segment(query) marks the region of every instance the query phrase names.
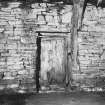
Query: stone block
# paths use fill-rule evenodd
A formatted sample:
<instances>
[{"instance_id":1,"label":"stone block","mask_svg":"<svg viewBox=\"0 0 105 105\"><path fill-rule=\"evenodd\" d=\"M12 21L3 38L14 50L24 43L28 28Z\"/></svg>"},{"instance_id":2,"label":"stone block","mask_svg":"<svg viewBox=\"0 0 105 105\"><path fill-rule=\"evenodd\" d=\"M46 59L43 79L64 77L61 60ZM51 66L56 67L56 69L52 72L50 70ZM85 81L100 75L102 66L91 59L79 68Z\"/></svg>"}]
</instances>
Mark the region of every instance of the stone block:
<instances>
[{"instance_id":1,"label":"stone block","mask_svg":"<svg viewBox=\"0 0 105 105\"><path fill-rule=\"evenodd\" d=\"M10 8L10 9L19 7L21 3L19 2L10 2L12 3L8 3L8 8Z\"/></svg>"},{"instance_id":2,"label":"stone block","mask_svg":"<svg viewBox=\"0 0 105 105\"><path fill-rule=\"evenodd\" d=\"M76 82L77 81L83 80L86 75L87 74L73 74L73 78Z\"/></svg>"},{"instance_id":3,"label":"stone block","mask_svg":"<svg viewBox=\"0 0 105 105\"><path fill-rule=\"evenodd\" d=\"M39 8L40 8L40 4L39 3L35 3L31 5L31 7L36 9Z\"/></svg>"},{"instance_id":4,"label":"stone block","mask_svg":"<svg viewBox=\"0 0 105 105\"><path fill-rule=\"evenodd\" d=\"M6 62L4 61L0 61L0 66L5 66Z\"/></svg>"},{"instance_id":5,"label":"stone block","mask_svg":"<svg viewBox=\"0 0 105 105\"><path fill-rule=\"evenodd\" d=\"M18 73L17 70L14 70L11 74L12 77L17 77Z\"/></svg>"},{"instance_id":6,"label":"stone block","mask_svg":"<svg viewBox=\"0 0 105 105\"><path fill-rule=\"evenodd\" d=\"M28 13L27 19L36 19L37 17L37 13L36 9L32 9L29 14Z\"/></svg>"},{"instance_id":7,"label":"stone block","mask_svg":"<svg viewBox=\"0 0 105 105\"><path fill-rule=\"evenodd\" d=\"M24 37L21 37L21 42L25 44L31 43L31 38L28 36Z\"/></svg>"},{"instance_id":8,"label":"stone block","mask_svg":"<svg viewBox=\"0 0 105 105\"><path fill-rule=\"evenodd\" d=\"M21 14L16 14L15 18L18 19L24 19L23 15Z\"/></svg>"},{"instance_id":9,"label":"stone block","mask_svg":"<svg viewBox=\"0 0 105 105\"><path fill-rule=\"evenodd\" d=\"M10 65L15 63L16 64L21 64L19 62L20 58L15 56L10 55L12 56L8 57L8 59L6 60L8 60L7 64Z\"/></svg>"},{"instance_id":10,"label":"stone block","mask_svg":"<svg viewBox=\"0 0 105 105\"><path fill-rule=\"evenodd\" d=\"M19 73L17 74L22 75L28 75L28 72L26 70L22 70L17 72Z\"/></svg>"},{"instance_id":11,"label":"stone block","mask_svg":"<svg viewBox=\"0 0 105 105\"><path fill-rule=\"evenodd\" d=\"M11 12L11 8L6 7L8 8L2 7L1 10L2 11L8 14L12 13Z\"/></svg>"},{"instance_id":12,"label":"stone block","mask_svg":"<svg viewBox=\"0 0 105 105\"><path fill-rule=\"evenodd\" d=\"M21 19L16 19L15 24L18 25L22 25L23 24Z\"/></svg>"},{"instance_id":13,"label":"stone block","mask_svg":"<svg viewBox=\"0 0 105 105\"><path fill-rule=\"evenodd\" d=\"M20 34L18 35L12 36L8 35L8 39L15 41L19 41L21 38Z\"/></svg>"},{"instance_id":14,"label":"stone block","mask_svg":"<svg viewBox=\"0 0 105 105\"><path fill-rule=\"evenodd\" d=\"M13 77L12 77L6 74L4 78L3 77L4 81L6 79L13 80L15 78Z\"/></svg>"},{"instance_id":15,"label":"stone block","mask_svg":"<svg viewBox=\"0 0 105 105\"><path fill-rule=\"evenodd\" d=\"M53 16L49 15L50 16L46 15L46 21L48 25L55 25L55 21Z\"/></svg>"},{"instance_id":16,"label":"stone block","mask_svg":"<svg viewBox=\"0 0 105 105\"><path fill-rule=\"evenodd\" d=\"M71 24L72 12L69 12L62 15L62 21L63 23L67 23Z\"/></svg>"},{"instance_id":17,"label":"stone block","mask_svg":"<svg viewBox=\"0 0 105 105\"><path fill-rule=\"evenodd\" d=\"M17 54L17 50L11 49L9 50L9 54ZM15 59L17 59L16 57ZM9 58L8 57L8 59L9 59ZM11 59L11 58L10 57L10 59ZM14 59L14 58L13 57L13 59Z\"/></svg>"},{"instance_id":18,"label":"stone block","mask_svg":"<svg viewBox=\"0 0 105 105\"><path fill-rule=\"evenodd\" d=\"M7 8L1 8L0 12L0 16L4 15L8 15L6 16L10 15L10 12L11 10Z\"/></svg>"},{"instance_id":19,"label":"stone block","mask_svg":"<svg viewBox=\"0 0 105 105\"><path fill-rule=\"evenodd\" d=\"M5 33L3 34L13 36L14 32L13 34L13 30L8 30L3 32Z\"/></svg>"},{"instance_id":20,"label":"stone block","mask_svg":"<svg viewBox=\"0 0 105 105\"><path fill-rule=\"evenodd\" d=\"M38 15L37 22L37 24L46 24L45 17L42 15Z\"/></svg>"},{"instance_id":21,"label":"stone block","mask_svg":"<svg viewBox=\"0 0 105 105\"><path fill-rule=\"evenodd\" d=\"M0 44L0 49L5 49L5 45L4 44Z\"/></svg>"},{"instance_id":22,"label":"stone block","mask_svg":"<svg viewBox=\"0 0 105 105\"><path fill-rule=\"evenodd\" d=\"M14 78L15 79L5 79L1 80L0 85L4 85L5 86L14 84L18 84L18 79Z\"/></svg>"},{"instance_id":23,"label":"stone block","mask_svg":"<svg viewBox=\"0 0 105 105\"><path fill-rule=\"evenodd\" d=\"M5 27L5 25L8 25L8 21L4 19L1 19L0 21L0 25L3 27Z\"/></svg>"},{"instance_id":24,"label":"stone block","mask_svg":"<svg viewBox=\"0 0 105 105\"><path fill-rule=\"evenodd\" d=\"M91 60L82 60L81 59L80 64L86 64L87 65L91 63Z\"/></svg>"},{"instance_id":25,"label":"stone block","mask_svg":"<svg viewBox=\"0 0 105 105\"><path fill-rule=\"evenodd\" d=\"M16 28L14 31L14 35L17 36L21 36L23 34L23 30L20 28Z\"/></svg>"},{"instance_id":26,"label":"stone block","mask_svg":"<svg viewBox=\"0 0 105 105\"><path fill-rule=\"evenodd\" d=\"M12 21L13 20L14 21L15 20L15 16L11 15L2 15L0 18L3 19L7 20L10 21L8 20Z\"/></svg>"},{"instance_id":27,"label":"stone block","mask_svg":"<svg viewBox=\"0 0 105 105\"><path fill-rule=\"evenodd\" d=\"M20 15L18 14L22 15L22 13L23 13L21 8L13 8L15 9L11 9L11 14L14 15L15 14L16 15Z\"/></svg>"},{"instance_id":28,"label":"stone block","mask_svg":"<svg viewBox=\"0 0 105 105\"><path fill-rule=\"evenodd\" d=\"M16 22L15 24L15 20L10 20L8 21L9 25L15 26Z\"/></svg>"},{"instance_id":29,"label":"stone block","mask_svg":"<svg viewBox=\"0 0 105 105\"><path fill-rule=\"evenodd\" d=\"M12 89L20 87L19 86L19 84L9 84L11 85L8 84L6 88L12 88Z\"/></svg>"},{"instance_id":30,"label":"stone block","mask_svg":"<svg viewBox=\"0 0 105 105\"><path fill-rule=\"evenodd\" d=\"M12 43L7 45L7 49L17 49L17 43Z\"/></svg>"},{"instance_id":31,"label":"stone block","mask_svg":"<svg viewBox=\"0 0 105 105\"><path fill-rule=\"evenodd\" d=\"M6 29L4 27L0 27L0 33L4 31Z\"/></svg>"},{"instance_id":32,"label":"stone block","mask_svg":"<svg viewBox=\"0 0 105 105\"><path fill-rule=\"evenodd\" d=\"M4 85L0 85L0 90L4 90L5 88L5 86Z\"/></svg>"},{"instance_id":33,"label":"stone block","mask_svg":"<svg viewBox=\"0 0 105 105\"><path fill-rule=\"evenodd\" d=\"M5 38L5 34L3 33L4 31L0 33L0 39L4 39Z\"/></svg>"},{"instance_id":34,"label":"stone block","mask_svg":"<svg viewBox=\"0 0 105 105\"><path fill-rule=\"evenodd\" d=\"M18 70L22 69L22 64L19 64L15 62L11 62L11 65L10 63L7 65L9 70L15 71L15 70L19 71Z\"/></svg>"}]
</instances>

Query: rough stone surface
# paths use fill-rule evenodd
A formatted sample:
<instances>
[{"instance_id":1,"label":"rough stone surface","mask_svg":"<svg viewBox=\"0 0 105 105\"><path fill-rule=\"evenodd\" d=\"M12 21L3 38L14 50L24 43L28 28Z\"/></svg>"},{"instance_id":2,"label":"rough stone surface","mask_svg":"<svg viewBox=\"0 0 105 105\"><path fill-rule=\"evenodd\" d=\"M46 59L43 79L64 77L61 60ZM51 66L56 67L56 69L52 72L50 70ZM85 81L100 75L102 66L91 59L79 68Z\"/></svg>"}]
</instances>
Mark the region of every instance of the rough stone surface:
<instances>
[{"instance_id":1,"label":"rough stone surface","mask_svg":"<svg viewBox=\"0 0 105 105\"><path fill-rule=\"evenodd\" d=\"M29 6L32 8L21 8L21 3L19 2L9 2L7 6L4 7L1 3L0 8L1 8L0 11L0 72L4 74L3 78L2 79L2 74L0 78L2 81L0 82L1 86L1 88L3 84L7 85L4 87L11 88L18 87L23 84L26 84L21 81L23 81L27 83L26 79L28 78L30 79L29 83L33 83L33 79L35 71L36 57L36 48L37 50L36 42L36 38L37 34L36 31L70 31L70 28L67 26L70 26L72 13L72 6L66 6L64 7L66 8L62 9L61 14L59 14L57 8L53 7L54 5L43 3L36 3ZM14 84L5 81L14 81L12 80L16 80ZM66 20L65 17L68 16L68 17ZM63 62L60 62L61 66L62 65L61 63ZM44 64L44 60L43 63L41 64ZM53 45L52 43L51 47ZM54 53L53 56L55 53L54 51ZM59 64L58 67L60 66Z\"/></svg>"},{"instance_id":2,"label":"rough stone surface","mask_svg":"<svg viewBox=\"0 0 105 105\"><path fill-rule=\"evenodd\" d=\"M103 9L99 7L97 8L94 6L87 6L84 16L84 17L82 25L81 31L79 31L78 36L78 55L80 70L79 76L76 76L84 81L81 83L84 84L88 86L93 86L97 84L100 84L99 88L102 85L104 85L104 81L100 78L104 78L105 74L105 51L104 53L105 49L105 11L104 7ZM100 79L100 83L99 81ZM96 79L97 78L99 79Z\"/></svg>"},{"instance_id":3,"label":"rough stone surface","mask_svg":"<svg viewBox=\"0 0 105 105\"><path fill-rule=\"evenodd\" d=\"M1 84L6 84L8 88L8 84L9 83L5 81L10 80L12 81L16 79L16 81L13 85L9 86L10 87L14 87L18 86L20 80L30 78L30 80L33 80L34 72L35 74L36 54L36 50L37 48L36 43L36 39L37 35L36 31L43 31L58 32L56 31L63 32L70 32L71 28L72 6L70 5L65 5L59 12L59 8L54 5L55 4L41 3L36 3L28 6L32 8L20 8L21 3L17 2L9 2L8 6L4 7L5 6L0 5L0 73L5 75L0 75L0 79L4 81L0 83ZM105 9L99 8L97 8L93 6L87 6L84 16L84 17L81 30L78 33L78 59L79 71L73 71L73 79L77 81L78 79L82 84L86 84L87 79L88 80L93 81L89 78L100 77L104 77L105 75L105 22ZM42 67L44 66L44 62L49 62L45 60L43 53L44 54L47 50L47 45L52 45L52 49L53 49L54 45L56 50L55 42L51 44L50 41L49 42L50 44L47 43L49 41L46 41L45 45L42 50L46 50L41 54L43 55L42 59ZM57 67L54 69L59 69L60 65L61 63L62 65L62 59L59 59L59 63ZM53 51L52 57L53 56L56 58L59 54L57 56L57 53ZM63 44L57 42L58 46ZM58 47L56 51L59 51L60 47ZM51 65L53 65L53 66L58 63L56 59L55 59L57 63ZM89 82L92 86L93 82ZM46 77L46 70L45 71L45 79ZM47 68L45 67L44 69L48 69L48 66ZM81 80L85 80L86 78L86 82ZM49 52L51 53L51 49ZM59 35L61 34L56 34Z\"/></svg>"}]
</instances>

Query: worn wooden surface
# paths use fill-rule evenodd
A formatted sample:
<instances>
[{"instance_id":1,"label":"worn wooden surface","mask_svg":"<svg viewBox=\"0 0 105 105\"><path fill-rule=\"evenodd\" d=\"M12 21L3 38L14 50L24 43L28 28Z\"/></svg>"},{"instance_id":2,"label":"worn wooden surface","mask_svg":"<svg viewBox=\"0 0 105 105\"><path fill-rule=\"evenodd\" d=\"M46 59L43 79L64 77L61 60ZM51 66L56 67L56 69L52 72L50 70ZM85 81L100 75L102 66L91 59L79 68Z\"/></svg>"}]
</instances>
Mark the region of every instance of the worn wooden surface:
<instances>
[{"instance_id":1,"label":"worn wooden surface","mask_svg":"<svg viewBox=\"0 0 105 105\"><path fill-rule=\"evenodd\" d=\"M54 38L44 38L42 39L41 48L41 72L40 71L41 75L41 82L45 82L46 80L46 82L51 84L54 83L63 83L65 78L65 69L64 64L65 66L64 62L66 58L65 57L64 45L65 47L64 42L64 38L59 38L61 37L57 38L56 37Z\"/></svg>"},{"instance_id":2,"label":"worn wooden surface","mask_svg":"<svg viewBox=\"0 0 105 105\"><path fill-rule=\"evenodd\" d=\"M74 2L73 9L72 23L71 37L71 41L72 39L71 44L71 48L72 60L72 64L73 68L75 68L76 70L77 64L77 39L78 31L77 33L78 29L78 24L79 14L78 9L79 5L78 4Z\"/></svg>"},{"instance_id":3,"label":"worn wooden surface","mask_svg":"<svg viewBox=\"0 0 105 105\"><path fill-rule=\"evenodd\" d=\"M78 69L77 66L77 59L78 55L77 57L78 49L78 39L77 41L78 37L78 30L81 26L82 21L83 9L85 0L73 0L73 10L72 23L71 38L72 42L71 40L71 46L70 44L71 48L72 59L72 63L73 69Z\"/></svg>"}]
</instances>

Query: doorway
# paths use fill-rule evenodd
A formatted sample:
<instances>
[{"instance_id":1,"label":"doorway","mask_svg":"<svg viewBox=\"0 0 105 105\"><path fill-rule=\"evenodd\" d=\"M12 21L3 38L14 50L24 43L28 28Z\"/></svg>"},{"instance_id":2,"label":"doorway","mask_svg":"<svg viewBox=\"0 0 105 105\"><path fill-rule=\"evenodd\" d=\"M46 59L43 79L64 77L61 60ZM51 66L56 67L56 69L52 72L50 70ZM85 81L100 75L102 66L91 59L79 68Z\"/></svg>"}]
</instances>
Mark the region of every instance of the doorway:
<instances>
[{"instance_id":1,"label":"doorway","mask_svg":"<svg viewBox=\"0 0 105 105\"><path fill-rule=\"evenodd\" d=\"M49 90L60 90L65 88L66 73L67 63L67 36L64 32L63 34L61 33L38 33L37 44L37 57L36 74L36 88L39 88L40 86L40 89ZM36 90L39 91L39 89Z\"/></svg>"}]
</instances>

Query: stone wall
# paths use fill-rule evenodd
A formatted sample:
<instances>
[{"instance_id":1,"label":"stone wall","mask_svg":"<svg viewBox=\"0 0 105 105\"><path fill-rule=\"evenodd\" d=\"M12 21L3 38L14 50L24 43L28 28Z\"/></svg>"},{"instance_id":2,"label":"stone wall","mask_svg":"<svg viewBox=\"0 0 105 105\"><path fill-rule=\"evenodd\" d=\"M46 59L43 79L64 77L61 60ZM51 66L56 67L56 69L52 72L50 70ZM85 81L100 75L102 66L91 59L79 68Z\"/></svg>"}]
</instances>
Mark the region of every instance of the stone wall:
<instances>
[{"instance_id":1,"label":"stone wall","mask_svg":"<svg viewBox=\"0 0 105 105\"><path fill-rule=\"evenodd\" d=\"M80 74L76 75L77 79L78 77L84 79L85 82L83 82L82 83L87 85L88 86L92 86L97 84L98 87L99 82L103 82L102 81L97 79L98 78L104 78L105 74L105 11L104 7L103 9L99 7L97 8L94 6L87 6L84 16L82 27L81 31L79 31L78 36L78 56L80 68ZM100 86L103 84L104 86L104 81ZM88 82L86 82L87 81L88 79ZM86 81L85 80L86 78Z\"/></svg>"},{"instance_id":2,"label":"stone wall","mask_svg":"<svg viewBox=\"0 0 105 105\"><path fill-rule=\"evenodd\" d=\"M70 32L71 27L72 7L71 5L64 5L60 4L59 7L57 4L39 3L32 4L26 5L19 2L7 2L7 6L4 7L1 2L0 5L0 82L0 89L8 87L10 88L13 87L19 87L19 85L26 86L22 84L28 83L26 84L31 83L35 84L33 79L36 68L35 63L36 65L36 48L37 50L36 43L37 31L57 32ZM90 78L99 77L104 77L105 71L104 72L105 62L105 30L105 9L99 8L94 7L96 6L88 5L85 12L81 30L78 33L78 55L77 59L79 67L79 70L75 71L73 71L73 79L75 80L79 80L79 83L81 83L89 86L94 84L92 79ZM55 45L49 42L53 48ZM42 63L43 65L45 61L43 59ZM57 35L61 35L62 34L58 33ZM50 44L46 44L44 41L45 45L49 45ZM49 36L47 32L47 34L43 34ZM61 45L61 41L60 43L56 42Z\"/></svg>"},{"instance_id":3,"label":"stone wall","mask_svg":"<svg viewBox=\"0 0 105 105\"><path fill-rule=\"evenodd\" d=\"M30 5L26 5L19 2L6 2L7 5L5 6L1 5L3 4L1 1L0 6L0 83L1 89L4 88L10 88L19 87L19 85L24 86L26 86L22 84L29 83L33 83L34 81L33 79L35 71L36 53L36 48L37 50L36 43L36 39L37 35L36 31L47 31L54 32L52 31L59 32L68 32L70 31L71 23L72 10L72 6L67 5L63 6L61 6L62 9L58 8L60 7L53 4L39 3L32 4ZM33 86L31 85L30 85L31 87ZM59 11L60 9L60 13Z\"/></svg>"}]
</instances>

